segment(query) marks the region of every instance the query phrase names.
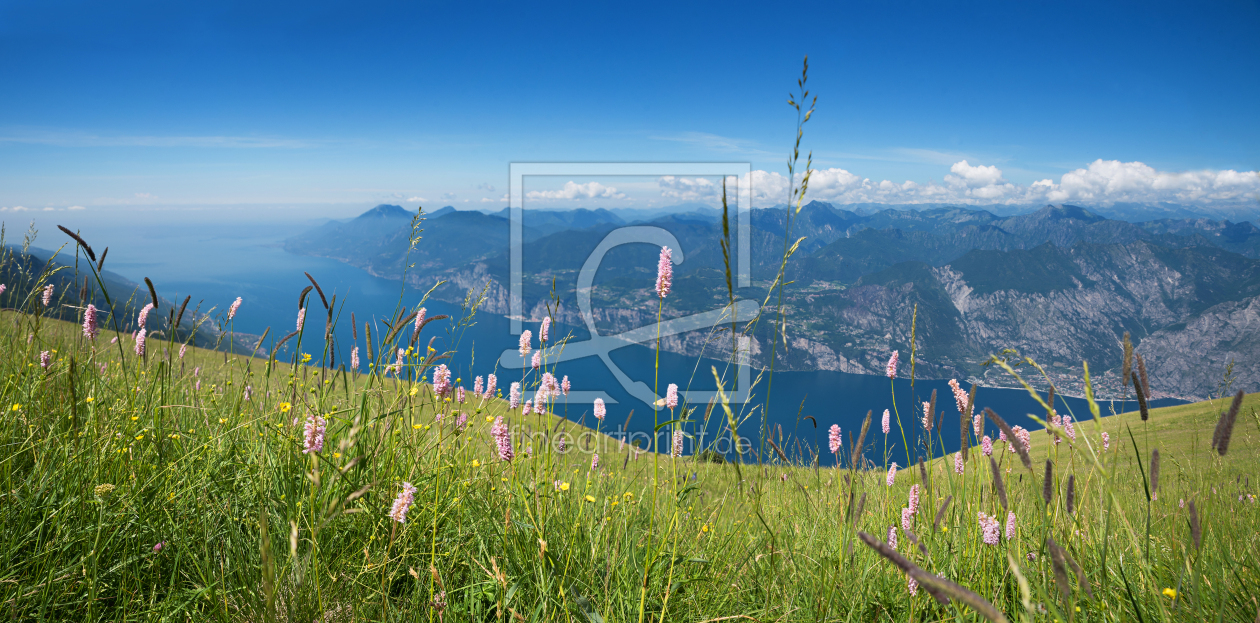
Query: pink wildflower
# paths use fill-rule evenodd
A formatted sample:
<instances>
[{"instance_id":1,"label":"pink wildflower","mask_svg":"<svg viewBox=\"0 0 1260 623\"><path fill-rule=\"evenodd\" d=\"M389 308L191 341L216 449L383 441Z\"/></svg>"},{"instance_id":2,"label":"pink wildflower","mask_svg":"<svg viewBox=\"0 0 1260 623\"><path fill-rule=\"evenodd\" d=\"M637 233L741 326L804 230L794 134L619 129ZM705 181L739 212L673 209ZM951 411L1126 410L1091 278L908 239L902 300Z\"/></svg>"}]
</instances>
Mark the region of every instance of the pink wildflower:
<instances>
[{"instance_id":1,"label":"pink wildflower","mask_svg":"<svg viewBox=\"0 0 1260 623\"><path fill-rule=\"evenodd\" d=\"M523 407L522 415L530 415L533 411L533 404L532 400L526 400Z\"/></svg>"},{"instance_id":2,"label":"pink wildflower","mask_svg":"<svg viewBox=\"0 0 1260 623\"><path fill-rule=\"evenodd\" d=\"M983 512L978 512L978 518L984 543L988 545L998 545L1000 534L1000 527L997 519L988 515Z\"/></svg>"},{"instance_id":3,"label":"pink wildflower","mask_svg":"<svg viewBox=\"0 0 1260 623\"><path fill-rule=\"evenodd\" d=\"M484 392L484 380L482 376L476 376L474 381L474 385L473 390L474 395L482 395Z\"/></svg>"},{"instance_id":4,"label":"pink wildflower","mask_svg":"<svg viewBox=\"0 0 1260 623\"><path fill-rule=\"evenodd\" d=\"M137 356L143 356L145 352L146 330L144 329L139 329L135 336L136 341L134 349Z\"/></svg>"},{"instance_id":5,"label":"pink wildflower","mask_svg":"<svg viewBox=\"0 0 1260 623\"><path fill-rule=\"evenodd\" d=\"M540 343L544 343L548 341L551 322L551 317L544 317L541 323L539 334Z\"/></svg>"},{"instance_id":6,"label":"pink wildflower","mask_svg":"<svg viewBox=\"0 0 1260 623\"><path fill-rule=\"evenodd\" d=\"M299 311L296 322L296 331L300 333L303 329L306 310L305 308L300 308Z\"/></svg>"},{"instance_id":7,"label":"pink wildflower","mask_svg":"<svg viewBox=\"0 0 1260 623\"><path fill-rule=\"evenodd\" d=\"M487 376L487 383L484 397L488 399L494 396L497 388L497 377L494 373Z\"/></svg>"},{"instance_id":8,"label":"pink wildflower","mask_svg":"<svg viewBox=\"0 0 1260 623\"><path fill-rule=\"evenodd\" d=\"M891 487L895 482L898 464L894 461L890 466L886 478L886 486Z\"/></svg>"},{"instance_id":9,"label":"pink wildflower","mask_svg":"<svg viewBox=\"0 0 1260 623\"><path fill-rule=\"evenodd\" d=\"M559 396L559 388L555 378L550 372L543 372L540 378L538 389L536 395L536 402L548 402L553 398Z\"/></svg>"},{"instance_id":10,"label":"pink wildflower","mask_svg":"<svg viewBox=\"0 0 1260 623\"><path fill-rule=\"evenodd\" d=\"M244 390L243 395L243 399L246 401L250 401L252 396L252 386L247 385Z\"/></svg>"},{"instance_id":11,"label":"pink wildflower","mask_svg":"<svg viewBox=\"0 0 1260 623\"><path fill-rule=\"evenodd\" d=\"M907 573L907 585L908 591L911 596L917 595L918 589L918 582L911 576Z\"/></svg>"},{"instance_id":12,"label":"pink wildflower","mask_svg":"<svg viewBox=\"0 0 1260 623\"><path fill-rule=\"evenodd\" d=\"M166 545L167 541L162 541L155 544L151 550L155 553L159 553Z\"/></svg>"},{"instance_id":13,"label":"pink wildflower","mask_svg":"<svg viewBox=\"0 0 1260 623\"><path fill-rule=\"evenodd\" d=\"M418 311L415 320L414 325L413 332L419 332L424 324L426 316L426 308L421 307Z\"/></svg>"},{"instance_id":14,"label":"pink wildflower","mask_svg":"<svg viewBox=\"0 0 1260 623\"><path fill-rule=\"evenodd\" d=\"M930 430L931 422L931 414L930 410L931 406L931 403L926 401L922 403L923 405L923 413L922 424L925 430Z\"/></svg>"},{"instance_id":15,"label":"pink wildflower","mask_svg":"<svg viewBox=\"0 0 1260 623\"><path fill-rule=\"evenodd\" d=\"M541 354L542 356L542 351L535 351L532 358L531 364L533 369L537 370L541 367L542 359Z\"/></svg>"},{"instance_id":16,"label":"pink wildflower","mask_svg":"<svg viewBox=\"0 0 1260 623\"><path fill-rule=\"evenodd\" d=\"M532 331L528 330L524 330L521 334L519 340L519 351L523 359L531 352Z\"/></svg>"},{"instance_id":17,"label":"pink wildflower","mask_svg":"<svg viewBox=\"0 0 1260 623\"><path fill-rule=\"evenodd\" d=\"M1012 429L1025 449L1030 449L1031 447L1030 443L1031 433L1026 429L1017 426Z\"/></svg>"},{"instance_id":18,"label":"pink wildflower","mask_svg":"<svg viewBox=\"0 0 1260 623\"><path fill-rule=\"evenodd\" d=\"M681 457L683 449L684 433L680 430L676 429L673 433L672 438L671 456L676 458Z\"/></svg>"},{"instance_id":19,"label":"pink wildflower","mask_svg":"<svg viewBox=\"0 0 1260 623\"><path fill-rule=\"evenodd\" d=\"M48 284L44 289L42 297L42 302L45 307L50 305L53 294L54 288L54 284Z\"/></svg>"},{"instance_id":20,"label":"pink wildflower","mask_svg":"<svg viewBox=\"0 0 1260 623\"><path fill-rule=\"evenodd\" d=\"M1109 434L1106 432L1101 432L1101 436L1103 443L1103 447L1104 451L1109 450Z\"/></svg>"},{"instance_id":21,"label":"pink wildflower","mask_svg":"<svg viewBox=\"0 0 1260 623\"><path fill-rule=\"evenodd\" d=\"M146 325L147 319L148 314L154 309L154 305L151 303L147 303L142 309L139 313L138 318L138 326L143 329Z\"/></svg>"},{"instance_id":22,"label":"pink wildflower","mask_svg":"<svg viewBox=\"0 0 1260 623\"><path fill-rule=\"evenodd\" d=\"M838 425L834 424L829 428L829 448L832 453L835 454L839 452L841 448L842 442L841 428Z\"/></svg>"},{"instance_id":23,"label":"pink wildflower","mask_svg":"<svg viewBox=\"0 0 1260 623\"><path fill-rule=\"evenodd\" d=\"M1076 434L1071 416L1063 416L1062 421L1062 425L1066 434L1072 441L1076 441Z\"/></svg>"},{"instance_id":24,"label":"pink wildflower","mask_svg":"<svg viewBox=\"0 0 1260 623\"><path fill-rule=\"evenodd\" d=\"M490 432L496 443L498 448L500 459L504 461L511 461L514 457L510 433L508 428L504 421L502 416L498 416L493 425Z\"/></svg>"},{"instance_id":25,"label":"pink wildflower","mask_svg":"<svg viewBox=\"0 0 1260 623\"><path fill-rule=\"evenodd\" d=\"M668 385L667 392L665 399L665 406L672 410L677 408L679 400L678 397L678 386L672 383Z\"/></svg>"},{"instance_id":26,"label":"pink wildflower","mask_svg":"<svg viewBox=\"0 0 1260 623\"><path fill-rule=\"evenodd\" d=\"M514 410L520 406L521 396L520 382L513 382L510 387L509 396L509 408ZM492 374L491 378L493 378Z\"/></svg>"},{"instance_id":27,"label":"pink wildflower","mask_svg":"<svg viewBox=\"0 0 1260 623\"><path fill-rule=\"evenodd\" d=\"M1024 448L1030 448L1030 441L1031 433L1021 426L1017 425L1011 428L1016 437L1015 441L1008 440L1008 445L1010 453L1016 453L1017 451L1015 445L1017 443L1022 443Z\"/></svg>"},{"instance_id":28,"label":"pink wildflower","mask_svg":"<svg viewBox=\"0 0 1260 623\"><path fill-rule=\"evenodd\" d=\"M230 305L227 316L227 318L229 321L233 320L242 302L242 297L237 297L234 302Z\"/></svg>"},{"instance_id":29,"label":"pink wildflower","mask_svg":"<svg viewBox=\"0 0 1260 623\"><path fill-rule=\"evenodd\" d=\"M1008 511L1008 515L1005 528L1005 537L1008 541L1014 538L1016 527L1016 517L1013 511Z\"/></svg>"},{"instance_id":30,"label":"pink wildflower","mask_svg":"<svg viewBox=\"0 0 1260 623\"><path fill-rule=\"evenodd\" d=\"M461 413L456 420L456 428L461 431L465 429L467 425L468 418L467 414Z\"/></svg>"},{"instance_id":31,"label":"pink wildflower","mask_svg":"<svg viewBox=\"0 0 1260 623\"><path fill-rule=\"evenodd\" d=\"M389 518L399 523L405 523L407 513L414 500L414 495L418 489L408 482L404 482L402 490L397 496L388 515Z\"/></svg>"},{"instance_id":32,"label":"pink wildflower","mask_svg":"<svg viewBox=\"0 0 1260 623\"><path fill-rule=\"evenodd\" d=\"M913 515L911 509L903 507L901 511L901 525L903 530L909 530L912 529L911 522Z\"/></svg>"},{"instance_id":33,"label":"pink wildflower","mask_svg":"<svg viewBox=\"0 0 1260 623\"><path fill-rule=\"evenodd\" d=\"M894 525L889 528L887 540L889 547L895 550L897 549L897 537L896 526Z\"/></svg>"},{"instance_id":34,"label":"pink wildflower","mask_svg":"<svg viewBox=\"0 0 1260 623\"><path fill-rule=\"evenodd\" d=\"M891 379L895 378L897 374L899 355L899 351L893 351L893 352L887 364L886 371L886 376Z\"/></svg>"},{"instance_id":35,"label":"pink wildflower","mask_svg":"<svg viewBox=\"0 0 1260 623\"><path fill-rule=\"evenodd\" d=\"M595 398L593 405L594 416L598 421L602 422L606 416L606 407L602 398Z\"/></svg>"},{"instance_id":36,"label":"pink wildflower","mask_svg":"<svg viewBox=\"0 0 1260 623\"><path fill-rule=\"evenodd\" d=\"M571 389L571 385L569 379L567 375L565 375L562 380L560 386L562 394L567 397Z\"/></svg>"},{"instance_id":37,"label":"pink wildflower","mask_svg":"<svg viewBox=\"0 0 1260 623\"><path fill-rule=\"evenodd\" d=\"M303 453L306 454L321 452L323 447L326 427L326 423L325 419L315 414L310 414L307 418L304 429L304 446Z\"/></svg>"},{"instance_id":38,"label":"pink wildflower","mask_svg":"<svg viewBox=\"0 0 1260 623\"><path fill-rule=\"evenodd\" d=\"M360 365L359 354L359 348L356 346L352 348L351 355L351 369L357 371Z\"/></svg>"},{"instance_id":39,"label":"pink wildflower","mask_svg":"<svg viewBox=\"0 0 1260 623\"><path fill-rule=\"evenodd\" d=\"M47 370L50 364L51 356L49 351L42 351L40 355L40 362L41 368Z\"/></svg>"},{"instance_id":40,"label":"pink wildflower","mask_svg":"<svg viewBox=\"0 0 1260 623\"><path fill-rule=\"evenodd\" d=\"M951 379L948 383L951 389L955 399L957 408L960 414L965 414L968 400L968 393L962 389L960 385L956 379Z\"/></svg>"},{"instance_id":41,"label":"pink wildflower","mask_svg":"<svg viewBox=\"0 0 1260 623\"><path fill-rule=\"evenodd\" d=\"M920 484L913 484L909 492L908 499L908 507L912 514L916 516L919 512L920 500Z\"/></svg>"},{"instance_id":42,"label":"pink wildflower","mask_svg":"<svg viewBox=\"0 0 1260 623\"><path fill-rule=\"evenodd\" d=\"M993 450L993 443L991 438L987 435L982 438L981 447L982 451L985 456L992 456Z\"/></svg>"},{"instance_id":43,"label":"pink wildflower","mask_svg":"<svg viewBox=\"0 0 1260 623\"><path fill-rule=\"evenodd\" d=\"M463 386L459 386L456 390L456 401L460 404L464 403L466 399L465 390Z\"/></svg>"},{"instance_id":44,"label":"pink wildflower","mask_svg":"<svg viewBox=\"0 0 1260 623\"><path fill-rule=\"evenodd\" d=\"M597 454L593 454L591 466L591 470L598 470L599 466L599 455Z\"/></svg>"},{"instance_id":45,"label":"pink wildflower","mask_svg":"<svg viewBox=\"0 0 1260 623\"><path fill-rule=\"evenodd\" d=\"M186 354L187 344L183 344L180 348L178 355L178 359L182 360Z\"/></svg>"},{"instance_id":46,"label":"pink wildflower","mask_svg":"<svg viewBox=\"0 0 1260 623\"><path fill-rule=\"evenodd\" d=\"M981 436L984 428L983 423L984 417L982 412L973 414L973 430L977 437Z\"/></svg>"},{"instance_id":47,"label":"pink wildflower","mask_svg":"<svg viewBox=\"0 0 1260 623\"><path fill-rule=\"evenodd\" d=\"M964 464L961 452L960 451L955 453L954 460L954 470L957 475L964 475Z\"/></svg>"},{"instance_id":48,"label":"pink wildflower","mask_svg":"<svg viewBox=\"0 0 1260 623\"><path fill-rule=\"evenodd\" d=\"M88 304L84 313L83 326L83 334L86 339L95 339L99 332L97 316L97 308L92 304Z\"/></svg>"},{"instance_id":49,"label":"pink wildflower","mask_svg":"<svg viewBox=\"0 0 1260 623\"><path fill-rule=\"evenodd\" d=\"M658 272L655 290L658 295L662 299L670 294L673 274L672 267L672 252L669 247L662 247L660 253L658 261Z\"/></svg>"},{"instance_id":50,"label":"pink wildflower","mask_svg":"<svg viewBox=\"0 0 1260 623\"><path fill-rule=\"evenodd\" d=\"M890 428L890 415L891 417L890 410L886 409L883 413L881 426L883 434L889 434L891 429Z\"/></svg>"},{"instance_id":51,"label":"pink wildflower","mask_svg":"<svg viewBox=\"0 0 1260 623\"><path fill-rule=\"evenodd\" d=\"M433 382L432 384L434 393L440 398L445 398L451 390L451 370L444 364L439 364L433 373Z\"/></svg>"}]
</instances>

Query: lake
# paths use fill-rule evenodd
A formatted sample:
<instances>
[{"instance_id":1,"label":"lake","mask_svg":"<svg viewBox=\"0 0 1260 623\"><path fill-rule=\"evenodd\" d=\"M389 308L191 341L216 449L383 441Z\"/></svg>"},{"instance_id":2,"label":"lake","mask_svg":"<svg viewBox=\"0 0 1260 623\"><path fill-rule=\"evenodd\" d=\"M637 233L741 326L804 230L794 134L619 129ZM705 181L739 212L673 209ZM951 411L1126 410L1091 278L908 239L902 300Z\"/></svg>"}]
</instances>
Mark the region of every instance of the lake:
<instances>
[{"instance_id":1,"label":"lake","mask_svg":"<svg viewBox=\"0 0 1260 623\"><path fill-rule=\"evenodd\" d=\"M106 267L138 283L149 276L163 297L177 301L190 294L194 302L221 312L238 296L244 300L234 324L238 332L260 334L270 326L276 339L294 329L300 291L309 284L304 272L311 272L329 297L335 293L342 308L337 335L339 354L349 354L351 311L357 317L361 331L364 320L390 318L401 301L407 308L418 303L423 293L332 260L286 254L279 243L300 229L293 216L226 226L217 221L192 223L161 212L122 222L90 214L66 224L66 217L40 221L41 235L35 246L55 247L64 236L53 227L57 221L79 229L96 250L112 244ZM762 380L743 409L738 432L759 447L760 428L781 429L787 453L808 456L821 450L820 464L833 464L827 448L827 428L838 423L847 438L857 433L868 410L875 412L866 448L875 448L867 456L880 464L886 443L892 461L906 461L897 423L887 438L878 431L880 414L893 407L889 378L818 370L814 372L775 372L772 384ZM472 325L456 332L450 321L429 324L422 340L437 336L434 348L459 350L448 364L470 389L473 376L492 373L500 351L518 346L505 317L479 313ZM648 405L630 396L598 358L587 358L561 363L555 374L571 376L575 389L605 391L611 399L603 429L617 435L630 433L647 440L656 422L670 421L668 411L655 416ZM895 381L896 405L913 448L923 401L936 389L945 453L958 450L958 413L946 380ZM661 352L659 393L670 382L697 390L715 389L710 366L725 370L725 363ZM1012 425L1039 428L1026 414L1045 412L1023 389L978 388L977 404L999 413ZM653 385L656 353L648 347L631 346L613 351L610 358L629 377ZM593 426L590 404L566 404L562 401L556 409L571 419ZM714 439L724 420L716 413L705 428L697 421L684 427L695 438ZM1059 397L1058 411L1088 419L1086 400ZM459 306L429 300L428 314L462 315ZM1103 414L1136 409L1135 402L1100 403ZM583 328L556 327L552 336L570 334L579 341L588 338ZM499 370L500 386L505 392L518 373ZM20 229L9 223L9 240L20 239ZM1154 407L1182 403L1175 400L1154 400ZM322 328L320 314L312 311L310 322ZM988 423L986 432L997 439L996 428ZM689 454L697 444L691 439L686 445ZM705 410L702 404L694 416L699 419ZM935 455L942 453L938 441L934 443ZM771 403L764 408L768 389Z\"/></svg>"}]
</instances>

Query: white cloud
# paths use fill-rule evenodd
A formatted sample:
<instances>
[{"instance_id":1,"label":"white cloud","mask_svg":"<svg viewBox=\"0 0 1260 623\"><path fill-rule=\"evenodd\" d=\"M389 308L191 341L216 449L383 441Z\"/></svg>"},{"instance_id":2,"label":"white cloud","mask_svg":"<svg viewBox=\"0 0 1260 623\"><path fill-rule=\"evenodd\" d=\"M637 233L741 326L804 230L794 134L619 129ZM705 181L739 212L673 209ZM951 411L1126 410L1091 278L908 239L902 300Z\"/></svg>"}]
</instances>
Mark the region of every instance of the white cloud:
<instances>
[{"instance_id":1,"label":"white cloud","mask_svg":"<svg viewBox=\"0 0 1260 623\"><path fill-rule=\"evenodd\" d=\"M1066 173L1058 181L1043 179L1028 185L1018 185L1005 180L1002 170L992 165L972 164L965 160L954 163L941 182L918 183L911 181L897 183L890 180L874 181L839 168L819 169L812 173L807 198L837 203L879 203L902 204L933 203L982 204L1019 204L1077 202L1106 206L1118 202L1164 202L1190 204L1233 204L1255 201L1260 195L1260 171L1216 171L1162 172L1140 162L1105 161L1100 159L1083 168ZM788 179L781 175L758 170L752 172L754 198L757 205L781 204L787 201Z\"/></svg>"},{"instance_id":2,"label":"white cloud","mask_svg":"<svg viewBox=\"0 0 1260 623\"><path fill-rule=\"evenodd\" d=\"M944 180L952 185L960 185L972 188L985 187L994 185L1004 182L1001 170L995 166L971 165L965 159L952 165L950 169L952 175L946 175Z\"/></svg>"},{"instance_id":3,"label":"white cloud","mask_svg":"<svg viewBox=\"0 0 1260 623\"><path fill-rule=\"evenodd\" d=\"M66 208L66 210L71 211L76 211L83 210L87 209L84 206L74 205Z\"/></svg>"},{"instance_id":4,"label":"white cloud","mask_svg":"<svg viewBox=\"0 0 1260 623\"><path fill-rule=\"evenodd\" d=\"M488 192L495 192L495 187L488 183L482 183L476 187L481 190L484 190Z\"/></svg>"},{"instance_id":5,"label":"white cloud","mask_svg":"<svg viewBox=\"0 0 1260 623\"><path fill-rule=\"evenodd\" d=\"M414 196L407 199L408 202L416 202L423 203L427 202L427 199L419 196Z\"/></svg>"},{"instance_id":6,"label":"white cloud","mask_svg":"<svg viewBox=\"0 0 1260 623\"><path fill-rule=\"evenodd\" d=\"M1050 183L1043 186L1047 198L1052 202L1073 201L1104 203L1120 201L1129 202L1226 203L1254 200L1260 193L1260 173L1253 171L1238 172L1233 170L1213 171L1162 172L1140 162L1107 161L1099 159L1082 169L1077 169L1062 176L1058 184Z\"/></svg>"},{"instance_id":7,"label":"white cloud","mask_svg":"<svg viewBox=\"0 0 1260 623\"><path fill-rule=\"evenodd\" d=\"M562 189L546 191L531 191L526 194L527 199L559 199L566 200L604 198L613 199L624 199L626 195L618 191L615 187L607 186L594 181L583 184L579 184L572 181L567 181Z\"/></svg>"}]
</instances>

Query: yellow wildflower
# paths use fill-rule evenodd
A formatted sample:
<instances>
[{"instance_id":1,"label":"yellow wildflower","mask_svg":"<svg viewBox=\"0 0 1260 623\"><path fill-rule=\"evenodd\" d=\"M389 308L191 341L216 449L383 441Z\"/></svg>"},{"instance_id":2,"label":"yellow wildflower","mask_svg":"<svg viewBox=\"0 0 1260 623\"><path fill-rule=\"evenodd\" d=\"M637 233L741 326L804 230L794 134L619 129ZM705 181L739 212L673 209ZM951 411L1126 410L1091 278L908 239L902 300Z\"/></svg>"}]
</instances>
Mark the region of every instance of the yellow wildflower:
<instances>
[{"instance_id":1,"label":"yellow wildflower","mask_svg":"<svg viewBox=\"0 0 1260 623\"><path fill-rule=\"evenodd\" d=\"M561 483L560 488L563 491L568 491L570 487L570 485L568 482L565 482Z\"/></svg>"},{"instance_id":2,"label":"yellow wildflower","mask_svg":"<svg viewBox=\"0 0 1260 623\"><path fill-rule=\"evenodd\" d=\"M1172 588L1166 588L1162 590L1162 594L1170 598L1175 599L1177 594L1176 590Z\"/></svg>"},{"instance_id":3,"label":"yellow wildflower","mask_svg":"<svg viewBox=\"0 0 1260 623\"><path fill-rule=\"evenodd\" d=\"M281 402L279 405L279 409L281 413L287 413L291 409L292 405L287 402Z\"/></svg>"},{"instance_id":4,"label":"yellow wildflower","mask_svg":"<svg viewBox=\"0 0 1260 623\"><path fill-rule=\"evenodd\" d=\"M18 411L22 408L22 404L15 404L11 407L13 411Z\"/></svg>"},{"instance_id":5,"label":"yellow wildflower","mask_svg":"<svg viewBox=\"0 0 1260 623\"><path fill-rule=\"evenodd\" d=\"M85 400L85 402L90 403L94 401L94 399L92 396L88 396Z\"/></svg>"},{"instance_id":6,"label":"yellow wildflower","mask_svg":"<svg viewBox=\"0 0 1260 623\"><path fill-rule=\"evenodd\" d=\"M588 502L594 503L596 500L595 496L590 495L586 495L585 498Z\"/></svg>"},{"instance_id":7,"label":"yellow wildflower","mask_svg":"<svg viewBox=\"0 0 1260 623\"><path fill-rule=\"evenodd\" d=\"M413 386L408 392L410 396L414 396L418 394L419 390L417 386Z\"/></svg>"},{"instance_id":8,"label":"yellow wildflower","mask_svg":"<svg viewBox=\"0 0 1260 623\"><path fill-rule=\"evenodd\" d=\"M478 460L474 459L471 463L471 466L475 468L480 466L480 464Z\"/></svg>"},{"instance_id":9,"label":"yellow wildflower","mask_svg":"<svg viewBox=\"0 0 1260 623\"><path fill-rule=\"evenodd\" d=\"M422 426L421 424L414 424L412 429L419 430L423 427Z\"/></svg>"}]
</instances>

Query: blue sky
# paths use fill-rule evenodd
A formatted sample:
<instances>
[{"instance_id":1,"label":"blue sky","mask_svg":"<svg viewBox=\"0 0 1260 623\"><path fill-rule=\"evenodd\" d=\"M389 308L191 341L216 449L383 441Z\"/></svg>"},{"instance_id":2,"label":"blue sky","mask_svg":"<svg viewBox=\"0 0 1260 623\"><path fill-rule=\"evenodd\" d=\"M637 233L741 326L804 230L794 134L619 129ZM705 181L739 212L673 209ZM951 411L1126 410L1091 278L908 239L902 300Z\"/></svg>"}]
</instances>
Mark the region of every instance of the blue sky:
<instances>
[{"instance_id":1,"label":"blue sky","mask_svg":"<svg viewBox=\"0 0 1260 623\"><path fill-rule=\"evenodd\" d=\"M795 118L784 101L809 53L810 87L820 98L804 142L822 173L818 197L842 202L860 200L997 202L1154 200L1253 203L1260 188L1260 129L1260 10L1255 3L820 3L783 8L762 4L558 4L539 9L519 3L423 5L307 2L260 7L250 4L53 2L0 4L0 207L56 208L148 204L197 205L243 203L355 206L423 197L428 207L500 202L511 161L748 161L766 176L783 175Z\"/></svg>"}]
</instances>

